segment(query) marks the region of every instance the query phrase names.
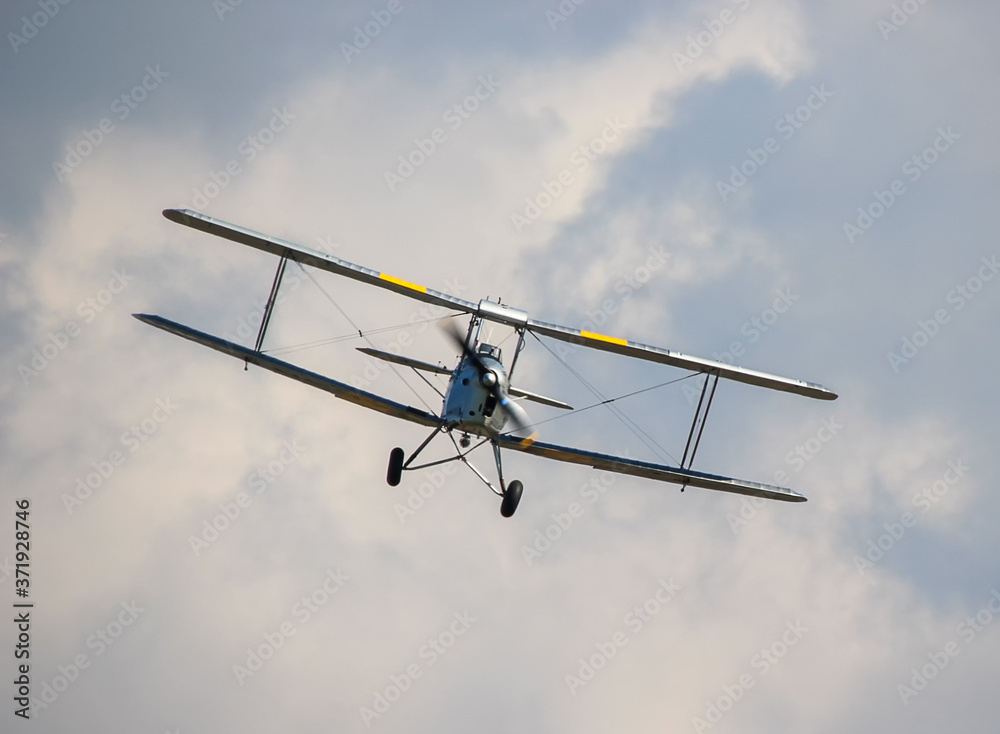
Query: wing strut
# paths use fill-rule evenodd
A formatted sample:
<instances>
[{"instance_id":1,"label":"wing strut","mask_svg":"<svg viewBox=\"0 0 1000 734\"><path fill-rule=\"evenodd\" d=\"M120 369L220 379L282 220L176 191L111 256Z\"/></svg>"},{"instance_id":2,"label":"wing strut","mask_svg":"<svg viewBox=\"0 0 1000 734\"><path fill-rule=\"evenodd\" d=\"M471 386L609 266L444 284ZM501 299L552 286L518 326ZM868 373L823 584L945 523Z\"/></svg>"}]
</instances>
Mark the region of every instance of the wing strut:
<instances>
[{"instance_id":1,"label":"wing strut","mask_svg":"<svg viewBox=\"0 0 1000 734\"><path fill-rule=\"evenodd\" d=\"M265 308L259 332L255 343L254 352L260 353L266 331L276 302L276 298L287 263L287 257L283 256L280 259ZM248 367L248 362L245 360L245 372Z\"/></svg>"},{"instance_id":2,"label":"wing strut","mask_svg":"<svg viewBox=\"0 0 1000 734\"><path fill-rule=\"evenodd\" d=\"M681 469L691 469L701 438L719 379L719 373L716 371L713 378L710 372L706 377L689 434L681 462ZM706 405L705 400L706 393L710 381L713 383ZM683 492L687 484L683 484L681 491ZM694 438L694 447L691 447L692 438ZM690 461L688 461L688 452L690 448ZM706 406L702 412L703 403ZM697 437L694 436L697 428Z\"/></svg>"}]
</instances>

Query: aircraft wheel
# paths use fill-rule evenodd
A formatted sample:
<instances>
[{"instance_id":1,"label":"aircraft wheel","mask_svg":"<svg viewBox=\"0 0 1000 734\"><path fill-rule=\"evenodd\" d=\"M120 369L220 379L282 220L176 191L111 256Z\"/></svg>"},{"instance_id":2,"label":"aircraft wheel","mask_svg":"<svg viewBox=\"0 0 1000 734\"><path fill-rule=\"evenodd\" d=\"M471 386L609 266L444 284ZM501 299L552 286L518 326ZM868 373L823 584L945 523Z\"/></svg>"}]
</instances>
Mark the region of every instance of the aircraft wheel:
<instances>
[{"instance_id":1,"label":"aircraft wheel","mask_svg":"<svg viewBox=\"0 0 1000 734\"><path fill-rule=\"evenodd\" d=\"M520 481L515 480L509 483L504 494L501 507L501 513L503 517L511 517L517 508L524 487Z\"/></svg>"},{"instance_id":2,"label":"aircraft wheel","mask_svg":"<svg viewBox=\"0 0 1000 734\"><path fill-rule=\"evenodd\" d=\"M400 483L404 458L404 449L397 447L392 450L390 454L387 475L387 482L389 486L396 486Z\"/></svg>"}]
</instances>

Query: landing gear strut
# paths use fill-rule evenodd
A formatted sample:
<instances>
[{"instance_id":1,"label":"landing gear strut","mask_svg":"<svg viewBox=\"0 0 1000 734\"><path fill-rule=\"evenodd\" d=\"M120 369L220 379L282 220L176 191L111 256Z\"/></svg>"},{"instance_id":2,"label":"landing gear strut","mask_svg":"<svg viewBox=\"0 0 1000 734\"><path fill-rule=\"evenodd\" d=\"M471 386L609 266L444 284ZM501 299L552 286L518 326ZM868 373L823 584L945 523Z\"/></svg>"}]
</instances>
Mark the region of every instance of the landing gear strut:
<instances>
[{"instance_id":1,"label":"landing gear strut","mask_svg":"<svg viewBox=\"0 0 1000 734\"><path fill-rule=\"evenodd\" d=\"M503 517L510 518L514 513L520 500L523 489L522 483L517 479L505 485L503 476L500 450L498 444L494 442L493 447L498 476L502 492L502 496L501 513Z\"/></svg>"}]
</instances>

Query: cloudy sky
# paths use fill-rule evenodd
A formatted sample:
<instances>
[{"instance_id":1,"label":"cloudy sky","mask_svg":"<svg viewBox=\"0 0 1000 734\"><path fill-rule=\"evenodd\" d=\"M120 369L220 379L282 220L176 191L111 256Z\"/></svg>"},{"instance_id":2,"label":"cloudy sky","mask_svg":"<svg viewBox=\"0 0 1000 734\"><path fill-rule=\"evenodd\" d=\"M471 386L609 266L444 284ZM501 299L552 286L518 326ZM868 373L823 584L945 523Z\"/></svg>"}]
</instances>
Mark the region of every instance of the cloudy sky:
<instances>
[{"instance_id":1,"label":"cloudy sky","mask_svg":"<svg viewBox=\"0 0 1000 734\"><path fill-rule=\"evenodd\" d=\"M990 2L732 0L677 3L345 3L191 0L167 4L10 1L3 6L0 76L0 262L4 275L0 433L3 600L13 620L16 500L30 501L30 725L15 719L17 625L3 623L4 720L41 732L608 732L802 732L987 730L995 724L1000 633L996 368L1000 251L995 228L1000 8ZM510 455L505 474L526 484L518 514L501 519L498 499L463 467L408 473L396 489L383 481L390 449L417 447L425 432L145 326L129 315L152 312L252 346L276 259L172 224L159 214L166 207L192 208L474 301L499 297L539 318L824 384L842 396L831 404L733 383L720 384L695 469L790 486L810 498L806 504L766 503ZM331 275L290 266L265 345L291 361L415 405L439 409L441 399L417 378L369 361L353 347L369 344L452 366L456 354L434 322L447 314ZM544 440L671 463L680 455L700 383L696 377L618 403L542 424ZM581 407L609 398L685 376L683 371L530 340L514 382ZM559 411L534 405L532 420L553 419Z\"/></svg>"}]
</instances>

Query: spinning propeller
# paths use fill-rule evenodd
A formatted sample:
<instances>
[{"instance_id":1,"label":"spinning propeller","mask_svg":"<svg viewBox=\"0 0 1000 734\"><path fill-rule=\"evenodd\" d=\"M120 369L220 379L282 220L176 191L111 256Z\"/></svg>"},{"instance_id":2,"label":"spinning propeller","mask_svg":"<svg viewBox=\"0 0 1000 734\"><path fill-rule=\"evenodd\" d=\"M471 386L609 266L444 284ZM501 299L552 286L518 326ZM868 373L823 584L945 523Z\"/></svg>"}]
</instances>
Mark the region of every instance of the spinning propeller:
<instances>
[{"instance_id":1,"label":"spinning propeller","mask_svg":"<svg viewBox=\"0 0 1000 734\"><path fill-rule=\"evenodd\" d=\"M527 414L521 405L513 400L503 389L500 379L495 370L488 366L482 359L468 344L455 325L449 322L442 327L445 333L452 339L462 352L463 356L476 367L481 385L489 391L514 425L514 433L527 432L530 426ZM532 432L530 436L522 440L527 444L533 443L538 437L537 432Z\"/></svg>"}]
</instances>

